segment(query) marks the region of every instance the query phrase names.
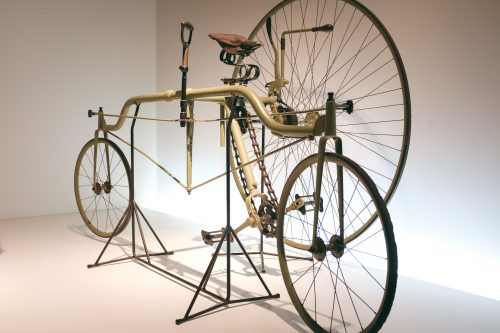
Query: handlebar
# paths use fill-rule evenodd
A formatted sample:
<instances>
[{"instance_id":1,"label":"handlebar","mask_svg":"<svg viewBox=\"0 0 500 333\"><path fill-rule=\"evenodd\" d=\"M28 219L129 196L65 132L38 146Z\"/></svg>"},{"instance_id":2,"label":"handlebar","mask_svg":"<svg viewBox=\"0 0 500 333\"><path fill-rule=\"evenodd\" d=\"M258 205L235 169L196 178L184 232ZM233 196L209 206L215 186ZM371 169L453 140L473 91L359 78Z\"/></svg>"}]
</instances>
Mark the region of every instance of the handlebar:
<instances>
[{"instance_id":1,"label":"handlebar","mask_svg":"<svg viewBox=\"0 0 500 333\"><path fill-rule=\"evenodd\" d=\"M311 30L314 32L318 32L319 31L324 32L328 32L333 31L334 28L332 24L324 24L326 25L315 27L314 26Z\"/></svg>"},{"instance_id":2,"label":"handlebar","mask_svg":"<svg viewBox=\"0 0 500 333\"><path fill-rule=\"evenodd\" d=\"M184 47L188 47L191 43L192 37L192 33L194 30L194 26L190 23L186 21L182 21L181 24L181 41ZM186 29L189 33L188 37L187 42L185 38Z\"/></svg>"},{"instance_id":3,"label":"handlebar","mask_svg":"<svg viewBox=\"0 0 500 333\"><path fill-rule=\"evenodd\" d=\"M280 135L301 137L318 135L323 131L324 123L318 119L314 125L308 125L304 126L296 125L287 125L277 122L267 111L262 100L250 88L243 86L235 86L227 85L226 86L207 88L193 89L186 89L187 100L199 100L207 98L222 98L233 95L238 95L244 97L250 104L259 118L269 130ZM146 103L163 101L169 102L181 99L181 91L167 90L167 91L146 95L137 96L129 98L123 106L121 111L120 116L115 124L104 124L102 129L108 131L118 131L124 124L130 107L139 103Z\"/></svg>"}]
</instances>

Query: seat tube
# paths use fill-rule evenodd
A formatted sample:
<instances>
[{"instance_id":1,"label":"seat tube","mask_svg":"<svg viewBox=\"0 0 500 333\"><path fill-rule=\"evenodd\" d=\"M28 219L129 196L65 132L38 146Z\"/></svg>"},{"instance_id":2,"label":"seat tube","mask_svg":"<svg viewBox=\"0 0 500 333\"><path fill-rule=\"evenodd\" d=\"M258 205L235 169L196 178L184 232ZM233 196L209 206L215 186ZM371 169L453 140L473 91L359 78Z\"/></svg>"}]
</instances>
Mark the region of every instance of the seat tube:
<instances>
[{"instance_id":1,"label":"seat tube","mask_svg":"<svg viewBox=\"0 0 500 333\"><path fill-rule=\"evenodd\" d=\"M239 155L242 164L245 164L249 162L249 158L243 140L242 134L239 125L237 121L233 121L230 126L231 126L231 135ZM243 166L243 172L246 179L247 187L248 192L250 193L257 188L257 184L253 173L251 164ZM226 112L230 112L229 111L226 105ZM226 142L226 144L231 144L230 142Z\"/></svg>"}]
</instances>

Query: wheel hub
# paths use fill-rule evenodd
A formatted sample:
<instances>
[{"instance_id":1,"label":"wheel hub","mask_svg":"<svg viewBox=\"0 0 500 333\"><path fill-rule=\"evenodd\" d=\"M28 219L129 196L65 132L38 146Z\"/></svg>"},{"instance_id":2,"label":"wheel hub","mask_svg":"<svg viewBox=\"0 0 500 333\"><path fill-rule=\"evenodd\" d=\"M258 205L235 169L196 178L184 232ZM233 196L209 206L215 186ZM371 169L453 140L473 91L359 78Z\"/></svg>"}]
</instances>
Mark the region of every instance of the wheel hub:
<instances>
[{"instance_id":1,"label":"wheel hub","mask_svg":"<svg viewBox=\"0 0 500 333\"><path fill-rule=\"evenodd\" d=\"M323 261L325 259L326 255L326 246L323 240L319 237L317 237L316 240L309 250L312 254L315 259L319 261Z\"/></svg>"},{"instance_id":2,"label":"wheel hub","mask_svg":"<svg viewBox=\"0 0 500 333\"><path fill-rule=\"evenodd\" d=\"M96 195L100 195L103 189L102 185L98 182L96 182L92 188L92 189Z\"/></svg>"},{"instance_id":3,"label":"wheel hub","mask_svg":"<svg viewBox=\"0 0 500 333\"><path fill-rule=\"evenodd\" d=\"M111 185L109 181L106 181L103 185L103 189L106 194L109 194L111 191L112 186Z\"/></svg>"},{"instance_id":4,"label":"wheel hub","mask_svg":"<svg viewBox=\"0 0 500 333\"><path fill-rule=\"evenodd\" d=\"M343 256L345 247L344 243L339 235L333 235L330 240L330 246L332 255L336 258L339 258Z\"/></svg>"}]
</instances>

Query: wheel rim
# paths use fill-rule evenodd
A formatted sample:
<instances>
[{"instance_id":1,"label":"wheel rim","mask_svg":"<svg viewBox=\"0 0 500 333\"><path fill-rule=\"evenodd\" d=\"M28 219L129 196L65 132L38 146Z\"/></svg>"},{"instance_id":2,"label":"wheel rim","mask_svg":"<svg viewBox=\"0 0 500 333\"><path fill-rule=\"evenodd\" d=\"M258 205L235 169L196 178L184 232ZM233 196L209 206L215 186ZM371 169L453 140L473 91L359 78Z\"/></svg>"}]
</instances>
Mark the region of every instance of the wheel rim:
<instances>
[{"instance_id":1,"label":"wheel rim","mask_svg":"<svg viewBox=\"0 0 500 333\"><path fill-rule=\"evenodd\" d=\"M367 9L356 1L312 0L294 0L281 2L263 18L252 32L249 38L261 41L264 45L252 54L245 62L260 65L261 75L258 80L249 82L248 86L266 96L268 91L265 85L274 79L272 60L274 56L267 36L265 22L267 17L272 17L273 39L276 45L283 30L334 24L333 32L313 32L286 35L286 46L290 53L285 62L285 78L291 82L283 91L282 100L296 111L324 107L327 92L334 91L337 101L353 100L355 110L351 115L344 111L337 113L338 134L343 140L344 153L363 167L374 181L385 202L389 202L401 178L408 152L410 137L410 97L405 70L398 51L391 37L380 21ZM303 142L264 159L278 198L283 185L294 166L304 158L317 152L317 140ZM265 142L266 152L279 149L296 139L273 136L268 130ZM250 139L245 135L250 158L254 157ZM260 126L255 124L257 136L261 137ZM306 114L298 114L299 120L304 120ZM333 145L328 145L327 150L334 151ZM376 216L367 220L367 227ZM301 64L299 59L309 59ZM254 114L248 105L249 113Z\"/></svg>"},{"instance_id":2,"label":"wheel rim","mask_svg":"<svg viewBox=\"0 0 500 333\"><path fill-rule=\"evenodd\" d=\"M295 209L285 214L286 208L290 206L298 194L302 197L314 194L317 156L312 156L299 164L284 187L278 211L277 239L281 271L289 294L294 305L305 322L316 332L369 332L378 330L385 321L389 313L395 294L397 275L397 252L390 219L382 199L375 190L375 186L362 170L347 159L338 156L326 155L322 184L321 196L323 200L323 212L319 213L318 235L326 244L333 243L340 232L338 228L338 190L337 165L342 166L344 182L344 204L345 232L347 236L357 229L357 225L376 211L378 217L365 232L350 242L340 251L326 250L324 260L311 259L311 252L302 249L311 247L312 237L313 206L308 206L305 214Z\"/></svg>"},{"instance_id":3,"label":"wheel rim","mask_svg":"<svg viewBox=\"0 0 500 333\"><path fill-rule=\"evenodd\" d=\"M129 209L132 198L132 190L130 186L130 169L123 153L115 144L108 140L99 138L97 143L96 166L96 183L93 182L94 148L94 140L90 140L82 149L77 159L74 177L74 187L76 200L79 211L86 225L92 232L101 237L110 237L117 226L122 221L115 234L120 233L126 226L130 217ZM106 166L109 159L109 168Z\"/></svg>"}]
</instances>

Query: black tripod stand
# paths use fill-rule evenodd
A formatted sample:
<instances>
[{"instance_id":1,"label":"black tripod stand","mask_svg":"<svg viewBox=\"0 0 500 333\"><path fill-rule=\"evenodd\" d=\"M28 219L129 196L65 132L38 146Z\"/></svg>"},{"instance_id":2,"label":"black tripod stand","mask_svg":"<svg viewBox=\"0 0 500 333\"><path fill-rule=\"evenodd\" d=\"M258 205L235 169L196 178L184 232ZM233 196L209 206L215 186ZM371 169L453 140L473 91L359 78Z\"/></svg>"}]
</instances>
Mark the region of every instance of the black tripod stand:
<instances>
[{"instance_id":1,"label":"black tripod stand","mask_svg":"<svg viewBox=\"0 0 500 333\"><path fill-rule=\"evenodd\" d=\"M231 139L231 124L234 118L236 97L232 97L233 101L229 104L232 105L229 119L226 128L226 226L218 245L206 270L200 283L197 288L192 300L183 318L176 320L176 324L181 324L187 321L222 307L232 304L275 298L279 298L280 294L272 294L268 287L249 256L231 225L230 220L230 178L231 174L230 165L230 147L229 143ZM239 299L231 299L231 248L230 243L233 238L237 243L250 264L266 291L268 295ZM217 259L219 255L224 241L226 241L226 298L216 295L211 295L221 302L191 315L191 312L200 292L207 292L206 287Z\"/></svg>"},{"instance_id":2,"label":"black tripod stand","mask_svg":"<svg viewBox=\"0 0 500 333\"><path fill-rule=\"evenodd\" d=\"M123 261L128 260L135 260L140 262L151 268L152 268L193 288L197 288L197 285L162 268L154 264L151 260L152 256L170 255L174 253L173 251L167 251L165 247L159 238L142 211L135 201L134 156L135 147L134 144L134 130L137 117L139 110L140 104L136 102L136 108L131 127L131 186L131 202L116 226L94 264L87 265L88 268L91 268ZM132 220L132 255L126 256L121 258L105 261L100 261L111 241L122 229L122 225L126 223L125 216L131 216ZM163 251L158 253L150 253L147 246L141 222L142 218L160 245ZM138 255L136 249L136 223L139 230L145 254ZM219 296L208 291L203 292L213 297Z\"/></svg>"},{"instance_id":3,"label":"black tripod stand","mask_svg":"<svg viewBox=\"0 0 500 333\"><path fill-rule=\"evenodd\" d=\"M127 260L136 260L150 267L191 287L197 289L184 317L176 320L177 325L224 306L231 304L275 298L279 298L280 294L272 294L232 228L230 222L230 146L226 143L226 227L221 239L204 275L199 285L196 285L154 264L151 260L151 256L170 255L175 252L167 250L159 238L135 200L134 155L134 131L137 115L141 104L137 103L131 128L131 203L128 207L103 248L94 264L86 265L91 268ZM231 299L231 257L230 240L234 239L238 244L267 292L265 296L247 298L235 300ZM132 255L106 261L101 261L102 257L109 245L111 241L121 230L126 216L132 217ZM227 270L226 274L227 278L226 285L227 296L224 298L205 289L216 261L220 253L224 239L227 243ZM220 303L199 312L191 314L191 311L195 303L197 298L201 292L220 301ZM161 247L163 251L158 253L150 253L145 239L141 219L145 222L148 227ZM139 230L145 254L137 254L136 247L136 223ZM234 117L234 107L232 107L226 130L226 138L228 143L231 136L230 125Z\"/></svg>"},{"instance_id":4,"label":"black tripod stand","mask_svg":"<svg viewBox=\"0 0 500 333\"><path fill-rule=\"evenodd\" d=\"M86 266L90 268L131 259L135 259L152 266L159 269L151 263L150 256L170 255L175 252L167 251L165 247L159 238L135 200L135 189L134 166L134 132L137 115L141 104L137 103L133 121L132 122L130 136L131 134L131 198L130 203L123 215L119 221L98 257L95 263ZM129 216L132 220L132 255L120 258L102 262L100 261L103 255L113 238L121 231L123 223L126 223L125 217ZM141 222L141 218L146 224L163 250L163 252L157 253L149 253L145 239ZM139 230L145 254L137 255L136 248L136 223ZM147 260L143 260L145 256Z\"/></svg>"}]
</instances>

